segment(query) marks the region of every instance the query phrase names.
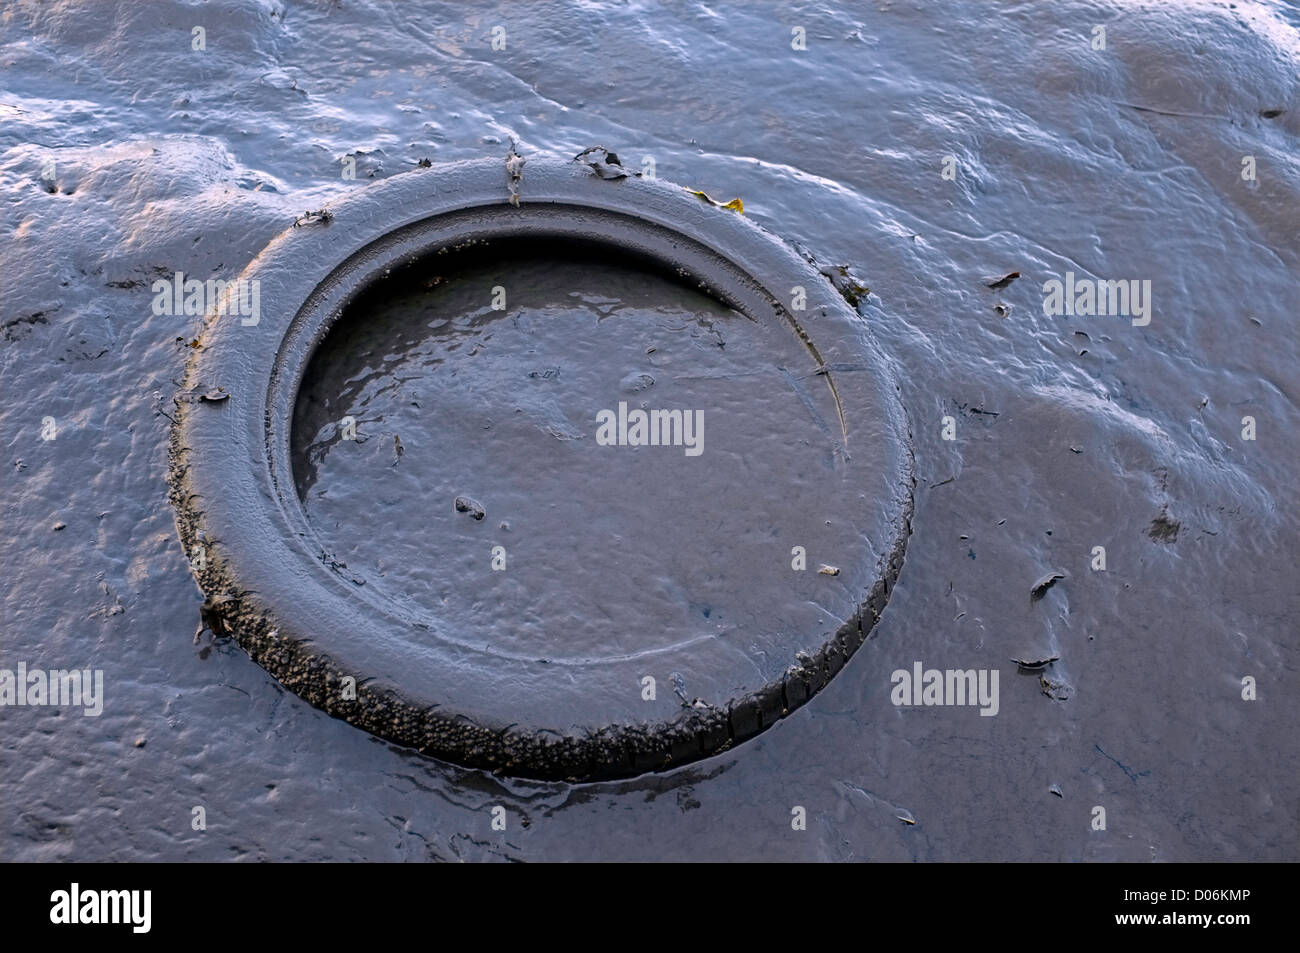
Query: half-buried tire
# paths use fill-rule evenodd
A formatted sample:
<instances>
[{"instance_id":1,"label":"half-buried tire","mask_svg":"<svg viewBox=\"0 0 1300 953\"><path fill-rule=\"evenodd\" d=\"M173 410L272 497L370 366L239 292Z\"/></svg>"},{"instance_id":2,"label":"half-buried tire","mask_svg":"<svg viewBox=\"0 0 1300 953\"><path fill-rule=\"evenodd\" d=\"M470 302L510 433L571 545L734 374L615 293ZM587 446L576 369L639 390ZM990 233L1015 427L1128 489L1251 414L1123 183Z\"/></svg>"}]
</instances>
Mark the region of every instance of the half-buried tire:
<instances>
[{"instance_id":1,"label":"half-buried tire","mask_svg":"<svg viewBox=\"0 0 1300 953\"><path fill-rule=\"evenodd\" d=\"M285 230L241 276L260 285L259 320L211 312L189 369L171 446L170 493L182 541L206 600L205 617L291 690L312 704L382 738L461 764L535 778L586 780L627 776L707 757L757 734L806 702L836 674L873 629L901 569L911 510L912 481L907 427L887 362L876 350L865 322L806 259L741 215L664 181L603 178L581 163L530 159L514 206L504 163L496 159L415 170L369 186ZM335 558L297 493L290 431L306 368L335 322L346 321L349 306L434 257L453 262L455 250L509 241L600 246L654 265L758 324L787 333L803 364L776 368L791 415L807 432L807 465L790 468L777 486L745 486L746 451L726 449L736 407L705 407L712 449L695 460L681 453L683 485L708 494L712 472L740 473L717 503L746 525L730 577L716 565L681 565L666 553L664 573L685 591L697 572L733 587L740 602L762 585L766 617L736 613L727 624L690 614L696 606L684 595L680 617L628 620L611 646L564 650L565 634L533 627L527 641L470 637L427 604L391 597L377 568ZM598 408L616 405L619 393L590 393L586 440L571 440L554 451L592 453ZM501 466L528 468L504 447ZM647 447L601 448L614 453L646 453ZM797 497L806 513L782 511ZM769 514L785 512L778 531Z\"/></svg>"}]
</instances>

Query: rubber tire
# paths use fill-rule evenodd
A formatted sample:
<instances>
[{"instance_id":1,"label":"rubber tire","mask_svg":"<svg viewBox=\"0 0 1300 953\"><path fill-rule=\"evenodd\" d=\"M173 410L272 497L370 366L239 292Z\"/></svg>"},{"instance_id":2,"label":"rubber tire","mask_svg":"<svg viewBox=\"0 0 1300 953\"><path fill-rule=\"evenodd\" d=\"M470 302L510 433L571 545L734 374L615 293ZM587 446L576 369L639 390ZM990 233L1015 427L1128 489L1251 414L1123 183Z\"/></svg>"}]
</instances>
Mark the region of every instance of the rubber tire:
<instances>
[{"instance_id":1,"label":"rubber tire","mask_svg":"<svg viewBox=\"0 0 1300 953\"><path fill-rule=\"evenodd\" d=\"M383 738L459 764L535 778L585 780L628 776L705 757L755 735L804 703L834 676L871 631L901 570L912 506L911 452L897 388L862 319L807 260L746 218L661 179L603 180L581 163L531 158L524 170L521 204L510 205L504 162L489 159L415 170L366 186L277 237L241 276L260 281L260 322L250 327L236 317L210 314L186 377L189 395L223 387L229 399L183 401L172 436L169 483L180 536L191 561L213 625L232 635L254 660L307 702ZM329 559L294 492L288 433L301 376L317 345L356 294L404 264L448 247L504 236L572 237L603 242L649 257L692 277L713 296L757 320L785 321L820 361L841 410L846 448L861 471L867 505L857 518L867 559L861 572L844 582L852 597L822 631L789 633L789 655L764 671L735 644L693 644L686 655L654 659L655 672L685 671L707 705L686 707L663 685L654 704L640 697L647 659L603 660L582 670L540 661L518 661L463 647L441 634L439 620L405 616ZM806 309L793 315L782 303L797 285L806 291ZM347 677L355 678L355 699L345 690Z\"/></svg>"}]
</instances>

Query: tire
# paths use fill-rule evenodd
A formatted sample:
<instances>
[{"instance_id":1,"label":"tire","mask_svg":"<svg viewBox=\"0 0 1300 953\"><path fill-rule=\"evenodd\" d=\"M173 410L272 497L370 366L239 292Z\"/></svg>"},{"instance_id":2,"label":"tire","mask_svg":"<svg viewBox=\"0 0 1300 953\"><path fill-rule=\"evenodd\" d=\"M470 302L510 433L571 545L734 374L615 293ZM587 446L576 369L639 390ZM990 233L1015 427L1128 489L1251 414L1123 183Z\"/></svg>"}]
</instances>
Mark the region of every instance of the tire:
<instances>
[{"instance_id":1,"label":"tire","mask_svg":"<svg viewBox=\"0 0 1300 953\"><path fill-rule=\"evenodd\" d=\"M169 484L180 536L191 562L210 617L285 686L315 706L387 740L460 765L543 779L593 780L628 776L704 758L752 737L803 704L834 676L873 629L901 569L912 507L911 456L904 414L886 361L876 352L865 322L808 261L751 221L670 183L633 177L607 181L580 163L532 158L524 169L520 205L509 204L508 175L499 159L413 170L361 189L277 237L241 276L260 281L260 320L248 326L237 316L209 314L185 381L191 396L220 387L228 399L181 401L171 444ZM656 671L690 670L699 701L685 705L667 690L652 704L640 696L645 659L611 659L565 666L498 656L451 640L439 620L394 607L329 559L293 487L289 428L302 375L317 346L351 299L399 267L442 249L497 238L575 238L617 246L690 276L718 299L756 320L782 322L809 347L840 411L847 457L865 505L853 518L862 542L860 563L844 569L845 608L818 630L785 633L783 656L762 669L734 644L706 640L675 649L656 661ZM784 306L794 285L806 289L806 310L793 313Z\"/></svg>"}]
</instances>

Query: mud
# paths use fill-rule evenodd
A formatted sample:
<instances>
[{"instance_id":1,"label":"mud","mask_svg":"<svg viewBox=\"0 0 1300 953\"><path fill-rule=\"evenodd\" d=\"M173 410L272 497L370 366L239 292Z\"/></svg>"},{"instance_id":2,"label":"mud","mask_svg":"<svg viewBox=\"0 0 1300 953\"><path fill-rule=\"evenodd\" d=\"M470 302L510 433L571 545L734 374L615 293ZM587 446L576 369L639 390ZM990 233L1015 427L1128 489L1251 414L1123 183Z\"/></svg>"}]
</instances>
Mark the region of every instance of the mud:
<instances>
[{"instance_id":1,"label":"mud","mask_svg":"<svg viewBox=\"0 0 1300 953\"><path fill-rule=\"evenodd\" d=\"M102 717L56 708L6 708L0 774L0 858L23 860L615 859L1225 861L1297 859L1297 554L1295 282L1300 270L1297 64L1300 24L1293 4L1255 2L878 4L849 11L812 6L486 6L472 18L454 4L220 2L204 5L16 2L0 13L0 433L4 449L0 665L105 670ZM373 737L290 693L230 639L196 630L202 606L165 497L169 418L202 320L152 314L150 283L176 273L232 279L297 218L421 163L491 158L505 191L511 139L522 153L570 156L601 142L633 173L647 169L725 202L870 289L857 305L894 367L913 426L918 486L906 567L870 642L804 707L734 750L666 773L595 784L533 783L445 764ZM943 668L1002 668L1000 714L891 705L889 674L919 660ZM1152 317L1045 315L1043 285L1066 275L1152 281ZM1031 603L1026 589L1051 568L1069 573ZM1043 693L1042 676L1074 686L1064 701ZM1015 661L1052 659L1050 667L1017 675ZM191 50L193 26L207 27L207 51ZM238 395L185 409L225 412ZM207 831L191 829L193 806L207 807ZM491 49L492 25L507 28L507 49ZM806 29L807 50L791 50L791 27ZM791 829L792 807L806 808L807 830ZM1092 830L1093 807L1106 808L1108 830ZM507 831L490 827L496 805L507 808ZM1092 48L1093 27L1105 25L1107 49Z\"/></svg>"}]
</instances>

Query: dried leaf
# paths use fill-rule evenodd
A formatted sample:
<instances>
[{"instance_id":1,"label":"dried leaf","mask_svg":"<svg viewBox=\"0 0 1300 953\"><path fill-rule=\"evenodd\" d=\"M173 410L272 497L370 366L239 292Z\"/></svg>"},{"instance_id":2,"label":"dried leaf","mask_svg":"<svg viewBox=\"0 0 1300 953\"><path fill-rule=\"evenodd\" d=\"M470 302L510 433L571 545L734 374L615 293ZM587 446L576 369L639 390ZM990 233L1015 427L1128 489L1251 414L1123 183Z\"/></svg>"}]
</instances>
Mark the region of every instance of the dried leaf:
<instances>
[{"instance_id":1,"label":"dried leaf","mask_svg":"<svg viewBox=\"0 0 1300 953\"><path fill-rule=\"evenodd\" d=\"M710 205L727 209L743 214L744 208L742 200L739 198L734 199L726 203L722 203L712 198L702 191L691 189L687 189L690 194L694 195Z\"/></svg>"}]
</instances>

